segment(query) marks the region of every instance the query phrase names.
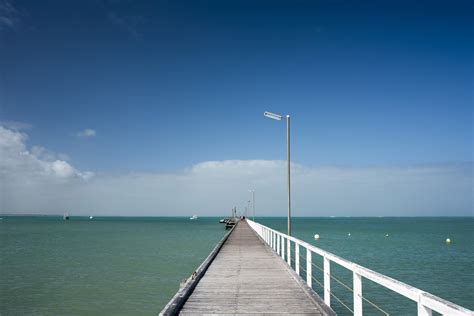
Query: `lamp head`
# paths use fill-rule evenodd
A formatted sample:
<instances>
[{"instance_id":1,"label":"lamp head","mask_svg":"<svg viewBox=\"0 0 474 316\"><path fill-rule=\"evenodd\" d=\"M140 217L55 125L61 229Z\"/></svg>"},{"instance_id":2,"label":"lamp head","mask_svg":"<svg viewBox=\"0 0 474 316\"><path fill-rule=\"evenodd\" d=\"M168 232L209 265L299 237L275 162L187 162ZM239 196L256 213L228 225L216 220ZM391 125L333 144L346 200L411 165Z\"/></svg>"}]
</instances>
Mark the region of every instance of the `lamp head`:
<instances>
[{"instance_id":1,"label":"lamp head","mask_svg":"<svg viewBox=\"0 0 474 316\"><path fill-rule=\"evenodd\" d=\"M266 116L266 117L280 121L281 121L283 117L284 116L280 115L270 112L265 111L267 112L264 112L264 116Z\"/></svg>"}]
</instances>

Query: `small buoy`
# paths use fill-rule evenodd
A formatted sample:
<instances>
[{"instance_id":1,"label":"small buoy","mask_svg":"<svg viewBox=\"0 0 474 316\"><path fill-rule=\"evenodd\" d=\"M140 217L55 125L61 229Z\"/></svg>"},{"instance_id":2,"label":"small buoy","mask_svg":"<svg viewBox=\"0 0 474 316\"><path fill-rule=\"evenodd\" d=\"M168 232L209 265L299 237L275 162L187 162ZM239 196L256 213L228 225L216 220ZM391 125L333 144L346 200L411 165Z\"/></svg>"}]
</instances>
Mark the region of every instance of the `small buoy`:
<instances>
[{"instance_id":1,"label":"small buoy","mask_svg":"<svg viewBox=\"0 0 474 316\"><path fill-rule=\"evenodd\" d=\"M348 233L348 237L352 236L351 235L351 233Z\"/></svg>"},{"instance_id":2,"label":"small buoy","mask_svg":"<svg viewBox=\"0 0 474 316\"><path fill-rule=\"evenodd\" d=\"M389 237L389 234L386 234L385 237Z\"/></svg>"},{"instance_id":3,"label":"small buoy","mask_svg":"<svg viewBox=\"0 0 474 316\"><path fill-rule=\"evenodd\" d=\"M446 243L451 243L451 239L450 238L446 238Z\"/></svg>"},{"instance_id":4,"label":"small buoy","mask_svg":"<svg viewBox=\"0 0 474 316\"><path fill-rule=\"evenodd\" d=\"M315 234L314 237L315 241L316 240L320 239L320 235L319 234Z\"/></svg>"}]
</instances>

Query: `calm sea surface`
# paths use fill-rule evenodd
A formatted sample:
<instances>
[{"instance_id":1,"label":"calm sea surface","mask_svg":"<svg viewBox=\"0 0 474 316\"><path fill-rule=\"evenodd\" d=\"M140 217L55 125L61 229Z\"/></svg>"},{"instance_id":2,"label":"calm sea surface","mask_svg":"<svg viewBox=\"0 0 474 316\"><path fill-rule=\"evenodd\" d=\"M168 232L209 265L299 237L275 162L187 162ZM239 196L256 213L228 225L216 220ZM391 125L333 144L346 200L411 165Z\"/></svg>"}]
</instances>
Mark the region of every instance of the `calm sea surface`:
<instances>
[{"instance_id":1,"label":"calm sea surface","mask_svg":"<svg viewBox=\"0 0 474 316\"><path fill-rule=\"evenodd\" d=\"M59 217L4 217L0 221L0 315L34 314L57 315L62 314L85 315L111 314L122 315L149 315L158 313L178 289L180 281L190 275L206 257L225 233L224 225L218 224L218 218L199 218L196 222L185 218L143 218L97 217L93 219L73 217L68 222ZM474 310L474 218L297 218L293 220L293 235L340 256L466 307ZM363 282L364 295L391 314L416 314L416 304L380 288L368 281ZM286 228L286 218L259 218L259 222L284 232ZM351 293L333 280L333 290L340 299L352 307ZM331 270L338 279L352 287L351 273L332 264ZM335 310L341 315L348 311L333 298ZM365 303L364 310L369 314L381 314ZM322 266L321 260L313 256L314 264ZM322 238L316 242L312 236L318 232ZM314 288L321 295L320 287L316 283ZM453 242L449 245L444 242L449 237ZM315 278L321 278L315 267Z\"/></svg>"}]
</instances>

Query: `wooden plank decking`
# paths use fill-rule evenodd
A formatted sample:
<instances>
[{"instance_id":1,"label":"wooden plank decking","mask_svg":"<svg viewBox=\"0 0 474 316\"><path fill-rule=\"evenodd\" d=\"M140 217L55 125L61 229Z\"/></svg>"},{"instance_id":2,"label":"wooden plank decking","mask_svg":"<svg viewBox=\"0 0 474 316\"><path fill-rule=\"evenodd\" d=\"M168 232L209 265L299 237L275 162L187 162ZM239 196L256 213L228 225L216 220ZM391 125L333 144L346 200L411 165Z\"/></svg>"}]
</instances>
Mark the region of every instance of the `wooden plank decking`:
<instances>
[{"instance_id":1,"label":"wooden plank decking","mask_svg":"<svg viewBox=\"0 0 474 316\"><path fill-rule=\"evenodd\" d=\"M184 305L180 313L184 315L209 314L294 314L333 315L332 310L325 305L318 296L307 287L271 249L265 245L244 219L237 226L224 244L214 260Z\"/></svg>"}]
</instances>

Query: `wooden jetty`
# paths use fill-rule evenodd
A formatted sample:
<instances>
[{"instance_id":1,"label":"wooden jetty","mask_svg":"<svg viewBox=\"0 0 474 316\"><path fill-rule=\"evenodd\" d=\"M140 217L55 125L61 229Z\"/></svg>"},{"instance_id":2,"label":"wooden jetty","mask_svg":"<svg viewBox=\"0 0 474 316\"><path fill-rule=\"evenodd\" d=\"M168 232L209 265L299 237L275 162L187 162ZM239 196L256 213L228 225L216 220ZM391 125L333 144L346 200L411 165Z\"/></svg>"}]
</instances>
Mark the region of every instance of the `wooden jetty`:
<instances>
[{"instance_id":1,"label":"wooden jetty","mask_svg":"<svg viewBox=\"0 0 474 316\"><path fill-rule=\"evenodd\" d=\"M236 226L203 264L197 272L203 275L195 275L195 285L182 288L162 312L163 315L181 314L185 315L208 314L266 314L335 315L331 308L324 304L320 297L276 254L264 242L249 226L246 221L242 220Z\"/></svg>"},{"instance_id":2,"label":"wooden jetty","mask_svg":"<svg viewBox=\"0 0 474 316\"><path fill-rule=\"evenodd\" d=\"M431 316L433 311L443 315L474 316L474 312L463 307L342 258L308 243L247 219L239 222L230 230L201 265L184 284L160 314L165 315L191 315L214 314L226 315L247 314L288 314L311 315L336 315L330 306L332 297L351 314L362 316L365 308L372 308L383 314L390 314L371 300L363 291L363 280L369 280L381 287L399 294L403 297L416 303L413 313L419 316ZM349 270L353 275L352 284L345 284L331 275L331 263ZM331 288L332 278L353 294L352 304L345 304ZM323 288L324 302L312 289L313 281ZM314 267L324 272L320 281L312 275ZM323 261L323 268L312 261L319 256ZM301 275L306 275L304 282ZM304 257L299 251L303 249Z\"/></svg>"}]
</instances>

